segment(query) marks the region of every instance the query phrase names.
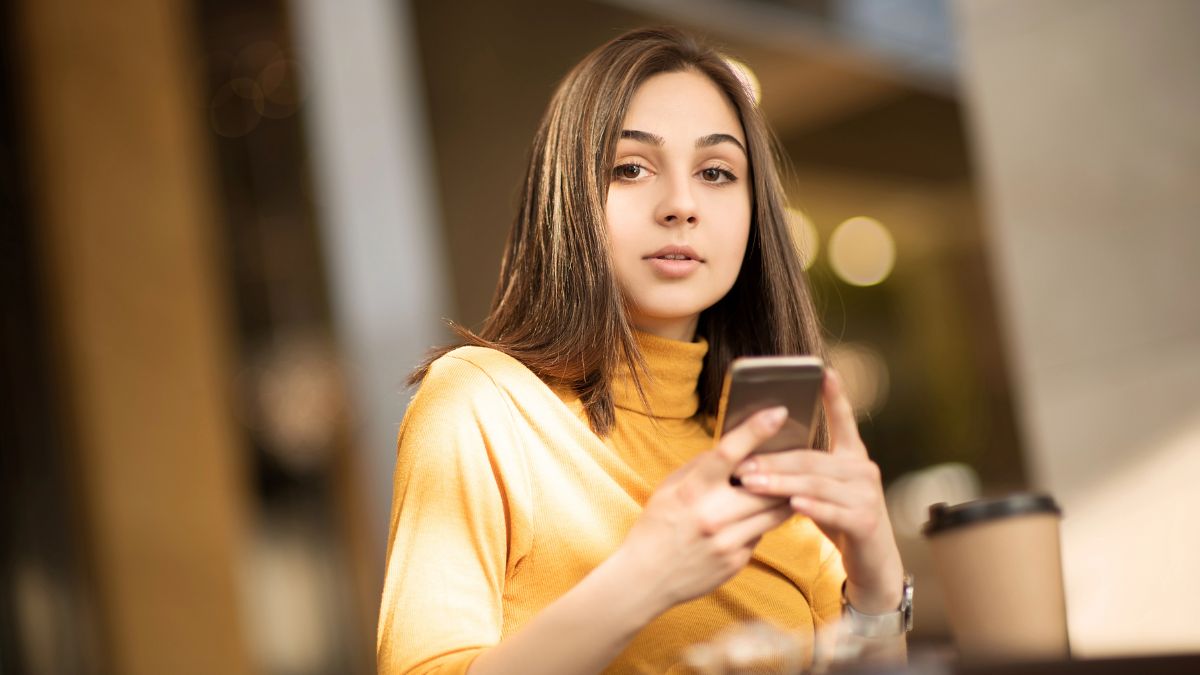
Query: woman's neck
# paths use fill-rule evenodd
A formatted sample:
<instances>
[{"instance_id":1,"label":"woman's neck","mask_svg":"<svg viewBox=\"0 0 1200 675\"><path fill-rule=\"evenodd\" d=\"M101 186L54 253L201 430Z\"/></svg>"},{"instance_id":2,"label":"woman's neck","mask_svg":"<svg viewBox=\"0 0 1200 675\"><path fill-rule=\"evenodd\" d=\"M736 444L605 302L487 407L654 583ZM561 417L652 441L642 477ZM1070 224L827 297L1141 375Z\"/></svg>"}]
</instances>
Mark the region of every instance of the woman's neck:
<instances>
[{"instance_id":1,"label":"woman's neck","mask_svg":"<svg viewBox=\"0 0 1200 675\"><path fill-rule=\"evenodd\" d=\"M642 332L667 339L685 342L694 342L698 322L698 315L684 318L670 318L662 319L638 316L632 318L632 324L634 328Z\"/></svg>"}]
</instances>

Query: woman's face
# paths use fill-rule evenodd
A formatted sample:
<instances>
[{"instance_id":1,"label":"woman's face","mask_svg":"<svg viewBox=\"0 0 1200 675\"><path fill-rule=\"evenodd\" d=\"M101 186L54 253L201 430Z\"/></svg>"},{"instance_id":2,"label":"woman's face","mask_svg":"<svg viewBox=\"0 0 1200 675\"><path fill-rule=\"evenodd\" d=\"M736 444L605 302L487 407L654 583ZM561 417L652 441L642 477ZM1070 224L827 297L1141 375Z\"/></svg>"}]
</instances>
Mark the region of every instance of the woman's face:
<instances>
[{"instance_id":1,"label":"woman's face","mask_svg":"<svg viewBox=\"0 0 1200 675\"><path fill-rule=\"evenodd\" d=\"M700 312L716 303L731 289L740 269L748 237L751 217L749 167L746 142L736 109L709 78L692 70L652 76L635 93L622 126L606 203L606 216L615 270L633 324L638 329L672 339L693 340Z\"/></svg>"}]
</instances>

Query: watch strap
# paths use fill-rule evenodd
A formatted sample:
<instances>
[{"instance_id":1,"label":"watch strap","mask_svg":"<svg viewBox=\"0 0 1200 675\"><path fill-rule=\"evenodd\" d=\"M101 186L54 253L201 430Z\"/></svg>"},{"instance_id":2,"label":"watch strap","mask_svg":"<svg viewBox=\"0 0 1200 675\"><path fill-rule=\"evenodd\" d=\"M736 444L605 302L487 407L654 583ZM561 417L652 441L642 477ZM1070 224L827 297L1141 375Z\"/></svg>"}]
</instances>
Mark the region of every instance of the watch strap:
<instances>
[{"instance_id":1,"label":"watch strap","mask_svg":"<svg viewBox=\"0 0 1200 675\"><path fill-rule=\"evenodd\" d=\"M860 612L851 605L846 596L846 582L842 586L843 620L847 623L851 634L868 638L891 637L902 635L912 630L912 604L913 588L911 575L906 574L903 583L901 603L897 610L883 614L868 614Z\"/></svg>"}]
</instances>

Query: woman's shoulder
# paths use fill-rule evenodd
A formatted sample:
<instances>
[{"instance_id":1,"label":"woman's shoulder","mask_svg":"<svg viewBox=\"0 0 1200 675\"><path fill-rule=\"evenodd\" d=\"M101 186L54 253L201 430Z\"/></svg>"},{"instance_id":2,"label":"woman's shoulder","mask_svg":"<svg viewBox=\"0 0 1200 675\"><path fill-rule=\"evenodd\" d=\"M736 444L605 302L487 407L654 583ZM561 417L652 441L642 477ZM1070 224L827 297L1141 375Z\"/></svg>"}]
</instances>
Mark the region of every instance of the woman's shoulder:
<instances>
[{"instance_id":1,"label":"woman's shoulder","mask_svg":"<svg viewBox=\"0 0 1200 675\"><path fill-rule=\"evenodd\" d=\"M408 414L426 414L430 411L459 418L469 415L477 416L484 410L489 416L503 410L512 421L523 419L536 426L559 415L580 420L584 419L584 412L575 395L569 390L548 385L518 359L500 350L474 345L458 347L440 356L431 363L409 407Z\"/></svg>"},{"instance_id":2,"label":"woman's shoulder","mask_svg":"<svg viewBox=\"0 0 1200 675\"><path fill-rule=\"evenodd\" d=\"M497 349L472 345L465 345L450 350L432 362L425 380L457 376L461 376L468 372L477 372L497 381L534 376L528 368L515 358Z\"/></svg>"},{"instance_id":3,"label":"woman's shoulder","mask_svg":"<svg viewBox=\"0 0 1200 675\"><path fill-rule=\"evenodd\" d=\"M463 400L491 397L500 392L519 393L532 387L543 386L537 376L518 360L501 351L486 347L470 345L455 348L436 359L431 363L420 385L419 396L436 392Z\"/></svg>"}]
</instances>

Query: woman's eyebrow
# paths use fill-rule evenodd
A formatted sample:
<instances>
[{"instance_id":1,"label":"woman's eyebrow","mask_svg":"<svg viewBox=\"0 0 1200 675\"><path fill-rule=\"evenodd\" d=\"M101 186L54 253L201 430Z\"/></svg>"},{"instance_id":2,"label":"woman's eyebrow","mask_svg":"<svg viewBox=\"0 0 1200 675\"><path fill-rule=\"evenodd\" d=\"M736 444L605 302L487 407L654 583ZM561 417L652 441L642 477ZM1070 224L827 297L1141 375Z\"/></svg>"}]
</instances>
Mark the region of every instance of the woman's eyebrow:
<instances>
[{"instance_id":1,"label":"woman's eyebrow","mask_svg":"<svg viewBox=\"0 0 1200 675\"><path fill-rule=\"evenodd\" d=\"M715 133L698 138L694 146L698 149L715 146L721 143L732 143L748 156L746 149L740 141L731 135L722 133ZM621 139L628 139L652 145L661 148L665 142L663 137L645 131L626 129L621 131Z\"/></svg>"},{"instance_id":2,"label":"woman's eyebrow","mask_svg":"<svg viewBox=\"0 0 1200 675\"><path fill-rule=\"evenodd\" d=\"M663 137L644 131L626 129L621 131L621 139L629 139L660 147L665 143Z\"/></svg>"},{"instance_id":3,"label":"woman's eyebrow","mask_svg":"<svg viewBox=\"0 0 1200 675\"><path fill-rule=\"evenodd\" d=\"M725 142L731 143L735 145L741 150L743 154L749 156L743 144L734 137L728 134L720 133L715 133L697 139L696 144L696 148L701 148L710 147Z\"/></svg>"}]
</instances>

